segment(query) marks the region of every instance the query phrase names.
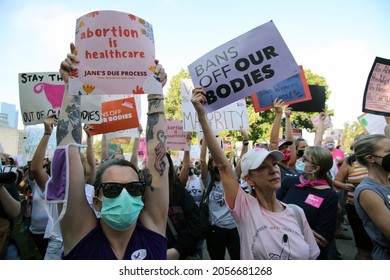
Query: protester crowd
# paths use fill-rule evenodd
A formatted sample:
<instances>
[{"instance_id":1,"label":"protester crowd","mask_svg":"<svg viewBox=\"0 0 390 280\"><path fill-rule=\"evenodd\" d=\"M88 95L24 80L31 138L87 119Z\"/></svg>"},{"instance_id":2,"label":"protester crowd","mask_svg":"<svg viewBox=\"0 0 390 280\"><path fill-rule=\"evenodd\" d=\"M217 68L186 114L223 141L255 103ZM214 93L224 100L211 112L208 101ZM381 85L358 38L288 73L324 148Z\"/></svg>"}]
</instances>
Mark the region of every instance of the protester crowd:
<instances>
[{"instance_id":1,"label":"protester crowd","mask_svg":"<svg viewBox=\"0 0 390 280\"><path fill-rule=\"evenodd\" d=\"M229 259L240 260L254 259L313 260L340 259L335 238L353 238L340 233L344 220L350 223L358 252L354 259L390 259L390 184L388 180L390 169L390 138L384 134L362 135L354 141L350 156L336 146L333 138L325 137L325 113L321 111L313 144L301 138L294 139L290 117L294 112L280 99L275 99L273 109L276 114L267 148L249 148L250 132L241 129L243 147L240 153L232 152L229 158L218 142L208 122L203 105L207 102L202 87L195 87L191 101L196 110L203 133L200 157L195 159L187 150L180 164L175 165L166 146L166 123L163 94L149 93L148 98L147 126L145 131L148 159L142 167L138 166L138 140L134 141L132 160L126 161L122 152L96 159L90 134L91 127L87 125L82 129L79 97L65 93L60 116L50 115L44 121L44 133L32 160L25 166L19 166L13 157L5 153L1 154L2 172L0 190L0 226L9 232L0 251L0 259L21 259L20 247L14 237L13 229L17 224L28 233L33 250L38 250L40 259L167 259L172 260L205 259L206 254L213 260ZM72 44L70 54L62 61L60 72L66 86L71 72L77 70L78 60ZM57 148L52 159L44 159L49 137L56 125ZM164 69L156 60L155 76L164 86L168 78ZM285 116L285 135L280 138L281 120ZM81 144L82 132L88 137L86 145Z\"/></svg>"}]
</instances>

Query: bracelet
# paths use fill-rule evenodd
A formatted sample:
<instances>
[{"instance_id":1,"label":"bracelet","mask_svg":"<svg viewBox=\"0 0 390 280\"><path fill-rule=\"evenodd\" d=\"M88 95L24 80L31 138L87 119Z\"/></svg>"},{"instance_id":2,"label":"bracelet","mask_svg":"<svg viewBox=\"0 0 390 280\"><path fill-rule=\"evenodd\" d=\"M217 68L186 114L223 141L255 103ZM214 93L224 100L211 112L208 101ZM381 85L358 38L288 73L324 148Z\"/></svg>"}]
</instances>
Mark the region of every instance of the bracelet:
<instances>
[{"instance_id":1,"label":"bracelet","mask_svg":"<svg viewBox=\"0 0 390 280\"><path fill-rule=\"evenodd\" d=\"M45 132L44 135L48 135L51 136L51 133L49 133Z\"/></svg>"},{"instance_id":2,"label":"bracelet","mask_svg":"<svg viewBox=\"0 0 390 280\"><path fill-rule=\"evenodd\" d=\"M165 114L165 112L163 111L155 111L153 112L148 112L147 115L158 114Z\"/></svg>"},{"instance_id":3,"label":"bracelet","mask_svg":"<svg viewBox=\"0 0 390 280\"><path fill-rule=\"evenodd\" d=\"M249 144L249 140L243 140L243 144L244 146L248 146Z\"/></svg>"}]
</instances>

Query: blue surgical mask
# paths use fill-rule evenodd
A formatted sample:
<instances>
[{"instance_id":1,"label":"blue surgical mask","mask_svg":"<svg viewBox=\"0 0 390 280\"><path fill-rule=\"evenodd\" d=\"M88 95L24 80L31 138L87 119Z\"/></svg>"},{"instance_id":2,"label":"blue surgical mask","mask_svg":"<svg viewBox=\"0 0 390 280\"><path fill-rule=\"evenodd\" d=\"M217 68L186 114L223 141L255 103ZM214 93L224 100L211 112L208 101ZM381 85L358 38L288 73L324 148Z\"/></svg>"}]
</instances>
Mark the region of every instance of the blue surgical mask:
<instances>
[{"instance_id":1,"label":"blue surgical mask","mask_svg":"<svg viewBox=\"0 0 390 280\"><path fill-rule=\"evenodd\" d=\"M335 148L335 143L331 142L329 142L325 144L328 149L332 149Z\"/></svg>"},{"instance_id":2,"label":"blue surgical mask","mask_svg":"<svg viewBox=\"0 0 390 280\"><path fill-rule=\"evenodd\" d=\"M132 196L128 193L126 189L123 189L121 193L118 197L114 198L107 198L103 196L102 204L101 217L110 228L120 231L124 231L130 228L136 221L140 213L144 207L144 204L141 196Z\"/></svg>"},{"instance_id":3,"label":"blue surgical mask","mask_svg":"<svg viewBox=\"0 0 390 280\"><path fill-rule=\"evenodd\" d=\"M297 160L295 164L295 169L300 173L304 173L305 163L300 160Z\"/></svg>"}]
</instances>

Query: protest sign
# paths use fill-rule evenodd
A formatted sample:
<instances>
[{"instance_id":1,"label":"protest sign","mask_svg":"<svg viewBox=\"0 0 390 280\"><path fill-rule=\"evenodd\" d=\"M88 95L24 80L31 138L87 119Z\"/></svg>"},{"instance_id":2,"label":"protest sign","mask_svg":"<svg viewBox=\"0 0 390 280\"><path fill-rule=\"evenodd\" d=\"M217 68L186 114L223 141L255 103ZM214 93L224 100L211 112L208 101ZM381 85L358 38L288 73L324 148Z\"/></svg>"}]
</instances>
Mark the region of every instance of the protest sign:
<instances>
[{"instance_id":1,"label":"protest sign","mask_svg":"<svg viewBox=\"0 0 390 280\"><path fill-rule=\"evenodd\" d=\"M40 143L44 133L44 128L40 125L28 125L30 126L25 126L24 131L25 136L23 150L23 160L26 162L31 161L39 143ZM56 142L56 128L54 128L48 142L47 147L45 151L45 158L52 158L57 145Z\"/></svg>"},{"instance_id":2,"label":"protest sign","mask_svg":"<svg viewBox=\"0 0 390 280\"><path fill-rule=\"evenodd\" d=\"M270 21L218 47L200 58L188 66L191 78L195 86L201 85L206 91L207 104L204 105L206 112L211 112L234 102L261 90L269 88L273 85L290 77L299 74L300 70L283 39L272 21Z\"/></svg>"},{"instance_id":3,"label":"protest sign","mask_svg":"<svg viewBox=\"0 0 390 280\"><path fill-rule=\"evenodd\" d=\"M139 147L138 156L140 158L144 159L146 162L147 158L147 153L146 142L146 138L144 137L140 137Z\"/></svg>"},{"instance_id":4,"label":"protest sign","mask_svg":"<svg viewBox=\"0 0 390 280\"><path fill-rule=\"evenodd\" d=\"M249 129L248 115L246 105L245 99L241 99L234 102L224 107L209 113L207 115L210 125L213 131L236 130L245 129ZM201 131L201 128L196 111L191 102L192 91L193 87L192 81L189 79L182 79L181 82L182 106L183 123L183 127L184 131Z\"/></svg>"},{"instance_id":5,"label":"protest sign","mask_svg":"<svg viewBox=\"0 0 390 280\"><path fill-rule=\"evenodd\" d=\"M342 129L329 129L331 130L326 130L324 134L325 134L325 137L330 137L334 139L335 141L339 141L340 142L343 138L344 133Z\"/></svg>"},{"instance_id":6,"label":"protest sign","mask_svg":"<svg viewBox=\"0 0 390 280\"><path fill-rule=\"evenodd\" d=\"M154 76L155 66L155 49L152 25L143 19L128 13L106 10L108 11L97 11L89 13L77 19L76 26L76 36L75 40L76 50L79 59L78 70L70 73L69 89L69 93L73 95L125 94L162 93L162 85Z\"/></svg>"},{"instance_id":7,"label":"protest sign","mask_svg":"<svg viewBox=\"0 0 390 280\"><path fill-rule=\"evenodd\" d=\"M59 73L57 72L37 72L35 73L19 73L19 97L23 124L26 125L42 124L45 117L54 113L59 114L63 98L65 85ZM91 124L101 123L101 104L100 97L82 96L80 101L81 117L82 123Z\"/></svg>"},{"instance_id":8,"label":"protest sign","mask_svg":"<svg viewBox=\"0 0 390 280\"><path fill-rule=\"evenodd\" d=\"M390 60L378 57L376 57L368 77L364 93L363 102L363 107L362 111L366 113L370 113L379 115L390 116Z\"/></svg>"},{"instance_id":9,"label":"protest sign","mask_svg":"<svg viewBox=\"0 0 390 280\"><path fill-rule=\"evenodd\" d=\"M332 127L332 125L331 120L329 115L326 115L324 122L324 128L327 129L331 127ZM311 118L312 123L314 127L318 127L320 118L320 114L317 115Z\"/></svg>"},{"instance_id":10,"label":"protest sign","mask_svg":"<svg viewBox=\"0 0 390 280\"><path fill-rule=\"evenodd\" d=\"M313 85L309 85L309 89L311 94L311 100L306 101L293 104L290 104L289 107L291 107L293 111L312 112L321 112L325 110L325 104L326 96L325 87L323 86Z\"/></svg>"},{"instance_id":11,"label":"protest sign","mask_svg":"<svg viewBox=\"0 0 390 280\"><path fill-rule=\"evenodd\" d=\"M365 113L358 117L359 124L360 123L368 134L384 134L384 130L387 124L385 117L381 115L378 115Z\"/></svg>"},{"instance_id":12,"label":"protest sign","mask_svg":"<svg viewBox=\"0 0 390 280\"><path fill-rule=\"evenodd\" d=\"M284 100L284 104L292 104L300 102L309 100L311 99L311 95L304 72L302 66L300 66L301 72L298 74L278 83L267 89L263 89L256 93L251 95L251 97L255 112L258 112L273 108L275 98Z\"/></svg>"},{"instance_id":13,"label":"protest sign","mask_svg":"<svg viewBox=\"0 0 390 280\"><path fill-rule=\"evenodd\" d=\"M226 153L226 151L231 151L233 150L233 146L232 144L233 138L231 137L224 137L222 138L223 144L223 149Z\"/></svg>"},{"instance_id":14,"label":"protest sign","mask_svg":"<svg viewBox=\"0 0 390 280\"><path fill-rule=\"evenodd\" d=\"M183 129L183 122L180 120L167 120L167 136L166 145L169 150L182 151L186 151L190 150L190 145L187 140L188 131L187 133Z\"/></svg>"},{"instance_id":15,"label":"protest sign","mask_svg":"<svg viewBox=\"0 0 390 280\"><path fill-rule=\"evenodd\" d=\"M134 98L128 98L124 99L116 100L102 103L102 124L97 124L91 125L93 129L89 131L91 135L95 135L123 130L131 128L138 128L139 124Z\"/></svg>"}]
</instances>

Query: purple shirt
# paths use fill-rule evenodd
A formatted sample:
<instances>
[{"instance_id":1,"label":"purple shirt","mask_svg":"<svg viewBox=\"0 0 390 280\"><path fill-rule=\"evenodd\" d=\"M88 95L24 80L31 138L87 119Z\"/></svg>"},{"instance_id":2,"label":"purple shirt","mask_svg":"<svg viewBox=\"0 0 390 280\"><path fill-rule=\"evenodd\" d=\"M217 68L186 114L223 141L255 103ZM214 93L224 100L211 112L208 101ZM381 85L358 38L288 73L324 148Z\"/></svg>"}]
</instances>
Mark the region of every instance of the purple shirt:
<instances>
[{"instance_id":1,"label":"purple shirt","mask_svg":"<svg viewBox=\"0 0 390 280\"><path fill-rule=\"evenodd\" d=\"M148 229L138 222L127 246L123 260L167 260L167 241L165 237ZM111 247L107 238L103 233L101 225L99 220L98 225L81 240L67 255L62 257L63 259L92 260L115 260L117 259Z\"/></svg>"}]
</instances>

